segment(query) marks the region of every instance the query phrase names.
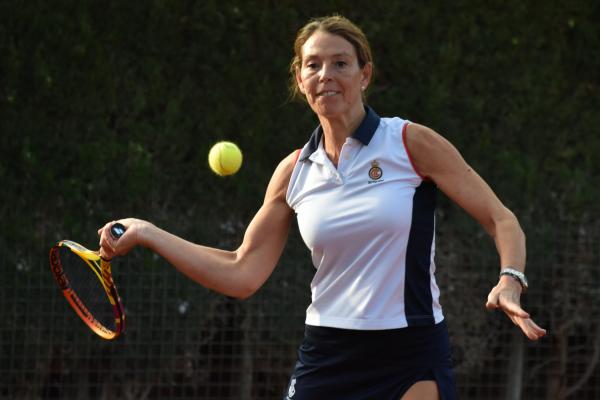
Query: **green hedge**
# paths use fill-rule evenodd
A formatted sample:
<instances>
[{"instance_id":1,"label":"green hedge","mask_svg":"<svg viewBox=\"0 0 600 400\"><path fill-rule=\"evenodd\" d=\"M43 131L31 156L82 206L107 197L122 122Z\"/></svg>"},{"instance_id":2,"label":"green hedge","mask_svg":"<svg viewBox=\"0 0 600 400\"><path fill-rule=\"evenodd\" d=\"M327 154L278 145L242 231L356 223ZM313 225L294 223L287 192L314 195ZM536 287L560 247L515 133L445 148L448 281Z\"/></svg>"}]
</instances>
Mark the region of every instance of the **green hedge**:
<instances>
[{"instance_id":1,"label":"green hedge","mask_svg":"<svg viewBox=\"0 0 600 400\"><path fill-rule=\"evenodd\" d=\"M561 2L432 2L375 0L351 5L343 1L268 2L260 1L146 2L4 2L0 7L0 129L3 138L0 153L0 179L3 184L1 242L7 246L19 242L42 249L48 246L39 240L66 236L95 239L95 229L107 220L131 214L146 218L183 233L197 232L199 220L230 217L246 223L260 204L266 183L279 160L304 142L317 121L304 104L287 102L286 82L292 42L296 30L312 16L341 12L357 22L371 39L376 62L376 79L370 90L369 101L381 115L398 115L432 127L453 141L466 158L522 218L586 217L596 213L600 184L600 121L598 88L600 65L599 5L591 1ZM220 179L209 172L206 161L209 145L222 138L237 141L246 155L243 170L234 178ZM451 214L453 207L444 201L441 207ZM198 239L212 241L210 233Z\"/></svg>"}]
</instances>

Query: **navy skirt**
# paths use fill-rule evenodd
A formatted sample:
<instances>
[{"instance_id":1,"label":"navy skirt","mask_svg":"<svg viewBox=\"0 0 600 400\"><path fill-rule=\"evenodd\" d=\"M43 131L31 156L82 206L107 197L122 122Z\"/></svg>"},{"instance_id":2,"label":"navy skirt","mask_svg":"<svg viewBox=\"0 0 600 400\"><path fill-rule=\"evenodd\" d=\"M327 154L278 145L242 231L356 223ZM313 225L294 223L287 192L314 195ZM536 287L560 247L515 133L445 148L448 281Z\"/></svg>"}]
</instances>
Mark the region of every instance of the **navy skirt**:
<instances>
[{"instance_id":1,"label":"navy skirt","mask_svg":"<svg viewBox=\"0 0 600 400\"><path fill-rule=\"evenodd\" d=\"M443 321L435 325L385 330L355 330L310 326L306 326L304 339L298 351L298 359L284 395L283 400L399 400L414 383L425 380L433 380L437 382L441 400L456 400L457 396L452 367L450 347L446 323Z\"/></svg>"}]
</instances>

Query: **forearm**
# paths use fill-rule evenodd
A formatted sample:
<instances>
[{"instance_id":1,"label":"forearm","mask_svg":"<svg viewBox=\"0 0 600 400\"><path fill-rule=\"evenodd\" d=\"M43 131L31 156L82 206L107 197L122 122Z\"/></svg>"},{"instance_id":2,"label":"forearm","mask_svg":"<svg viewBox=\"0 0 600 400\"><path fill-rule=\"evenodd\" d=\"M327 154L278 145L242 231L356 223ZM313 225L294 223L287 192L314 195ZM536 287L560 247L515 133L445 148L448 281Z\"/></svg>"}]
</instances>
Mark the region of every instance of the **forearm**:
<instances>
[{"instance_id":1,"label":"forearm","mask_svg":"<svg viewBox=\"0 0 600 400\"><path fill-rule=\"evenodd\" d=\"M525 235L513 213L506 209L502 216L494 222L494 229L492 233L500 259L500 264L501 268L510 267L519 271L524 272L526 259L526 244Z\"/></svg>"},{"instance_id":2,"label":"forearm","mask_svg":"<svg viewBox=\"0 0 600 400\"><path fill-rule=\"evenodd\" d=\"M140 234L139 243L162 257L178 270L193 280L207 288L231 297L245 298L252 294L254 290L245 274L236 252L217 249L192 243L152 225L147 225Z\"/></svg>"}]
</instances>

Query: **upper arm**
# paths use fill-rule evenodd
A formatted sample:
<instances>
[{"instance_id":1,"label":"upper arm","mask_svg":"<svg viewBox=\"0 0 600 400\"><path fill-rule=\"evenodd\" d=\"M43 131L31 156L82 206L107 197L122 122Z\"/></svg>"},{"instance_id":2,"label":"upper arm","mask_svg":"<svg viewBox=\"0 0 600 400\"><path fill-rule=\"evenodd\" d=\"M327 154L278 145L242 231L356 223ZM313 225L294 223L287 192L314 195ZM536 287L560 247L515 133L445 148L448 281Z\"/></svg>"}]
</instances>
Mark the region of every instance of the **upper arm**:
<instances>
[{"instance_id":1,"label":"upper arm","mask_svg":"<svg viewBox=\"0 0 600 400\"><path fill-rule=\"evenodd\" d=\"M472 167L468 165L455 147L447 140L429 128L416 124L411 124L407 127L406 136L406 144L415 168L420 175L432 180L438 187L444 193L480 223L493 236L496 222L505 217L513 217L511 212L504 206L489 186L477 173Z\"/></svg>"},{"instance_id":2,"label":"upper arm","mask_svg":"<svg viewBox=\"0 0 600 400\"><path fill-rule=\"evenodd\" d=\"M242 244L236 251L236 258L240 265L248 274L247 278L256 291L271 274L278 262L286 243L293 213L286 201L286 195L289 182L295 163L296 153L294 152L281 161L272 176L267 188L263 204L250 223L245 233Z\"/></svg>"}]
</instances>

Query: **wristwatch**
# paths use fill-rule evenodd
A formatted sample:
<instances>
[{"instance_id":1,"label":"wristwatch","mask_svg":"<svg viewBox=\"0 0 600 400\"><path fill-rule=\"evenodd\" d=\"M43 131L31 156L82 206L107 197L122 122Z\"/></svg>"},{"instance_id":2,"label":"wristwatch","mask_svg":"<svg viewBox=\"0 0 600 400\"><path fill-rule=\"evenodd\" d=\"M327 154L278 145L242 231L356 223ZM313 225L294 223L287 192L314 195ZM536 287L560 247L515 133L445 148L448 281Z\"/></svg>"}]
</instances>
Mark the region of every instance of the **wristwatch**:
<instances>
[{"instance_id":1,"label":"wristwatch","mask_svg":"<svg viewBox=\"0 0 600 400\"><path fill-rule=\"evenodd\" d=\"M502 269L499 276L507 275L512 277L519 282L524 292L528 289L528 282L526 277L524 273L517 270L513 268L507 267Z\"/></svg>"}]
</instances>

